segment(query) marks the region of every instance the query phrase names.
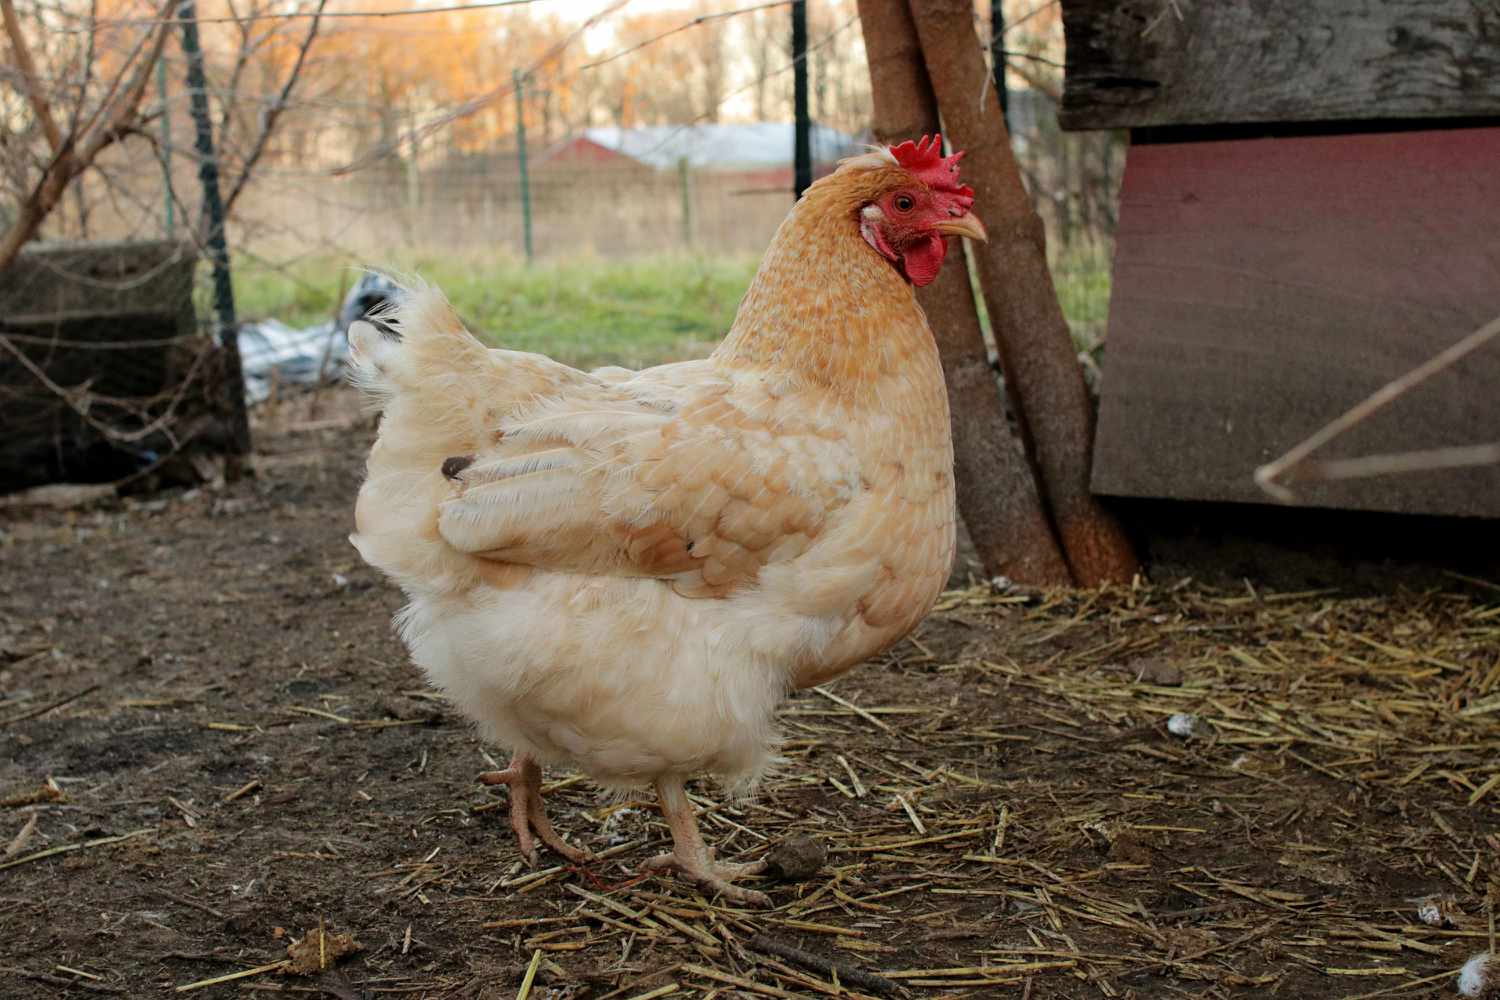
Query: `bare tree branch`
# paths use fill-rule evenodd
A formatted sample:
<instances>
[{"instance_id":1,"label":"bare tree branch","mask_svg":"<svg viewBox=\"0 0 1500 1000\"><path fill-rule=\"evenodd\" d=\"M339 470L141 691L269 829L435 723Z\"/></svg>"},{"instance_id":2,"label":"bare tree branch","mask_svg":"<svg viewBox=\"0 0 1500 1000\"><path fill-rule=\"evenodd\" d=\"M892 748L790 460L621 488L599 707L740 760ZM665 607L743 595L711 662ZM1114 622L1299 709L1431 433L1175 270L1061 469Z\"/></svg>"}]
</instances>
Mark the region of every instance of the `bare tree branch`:
<instances>
[{"instance_id":1,"label":"bare tree branch","mask_svg":"<svg viewBox=\"0 0 1500 1000\"><path fill-rule=\"evenodd\" d=\"M1032 89L1042 94L1055 105L1061 101L1061 88L1056 82L1043 76L1024 64L1014 63L1007 58L1007 69L1018 76Z\"/></svg>"},{"instance_id":2,"label":"bare tree branch","mask_svg":"<svg viewBox=\"0 0 1500 1000\"><path fill-rule=\"evenodd\" d=\"M249 153L244 160L239 173L225 200L224 211L226 218L231 215L234 204L250 180L253 170L263 153L279 117L288 104L290 96L300 77L309 50L317 35L327 0L319 0L307 32L302 41L293 65L279 93L273 100L262 117L261 126Z\"/></svg>"},{"instance_id":3,"label":"bare tree branch","mask_svg":"<svg viewBox=\"0 0 1500 1000\"><path fill-rule=\"evenodd\" d=\"M275 25L258 40L252 37L254 21L243 18L233 0L227 0L228 8L236 19L235 26L241 36L235 62L224 88L218 93L222 106L218 131L221 136L230 132L235 101L234 96L239 94L240 80L254 53L265 40L276 33ZM256 3L250 7L251 15L260 15L260 6Z\"/></svg>"},{"instance_id":4,"label":"bare tree branch","mask_svg":"<svg viewBox=\"0 0 1500 1000\"><path fill-rule=\"evenodd\" d=\"M5 31L19 70L25 94L43 130L50 148L55 156L63 147L63 136L52 114L50 106L42 92L34 60L23 34L12 0L0 0L0 13L3 17Z\"/></svg>"},{"instance_id":5,"label":"bare tree branch","mask_svg":"<svg viewBox=\"0 0 1500 1000\"><path fill-rule=\"evenodd\" d=\"M405 137L386 142L368 153L331 171L331 176L344 176L379 160L395 155L404 144L418 145L422 140L445 126L468 117L499 100L515 93L514 83L506 82L482 94L467 100L408 133ZM566 36L547 50L525 70L526 76L561 55L592 28L625 6L630 0L616 0L580 23Z\"/></svg>"},{"instance_id":6,"label":"bare tree branch","mask_svg":"<svg viewBox=\"0 0 1500 1000\"><path fill-rule=\"evenodd\" d=\"M21 201L14 219L0 238L0 273L8 267L26 243L33 239L44 221L60 202L70 183L92 164L103 149L125 137L130 131L152 70L161 53L167 35L167 24L163 22L148 30L123 64L119 76L112 82L99 106L84 125L61 135L51 161L29 195ZM165 18L173 0L164 0L161 12ZM24 42L16 43L17 33L11 39L18 53L24 50ZM11 0L0 0L12 13Z\"/></svg>"},{"instance_id":7,"label":"bare tree branch","mask_svg":"<svg viewBox=\"0 0 1500 1000\"><path fill-rule=\"evenodd\" d=\"M119 96L102 104L99 117L103 119L103 125L96 128L83 146L80 154L86 165L92 163L99 151L122 136L136 114L155 65L161 54L167 35L167 28L164 24L153 29L148 54L137 59L134 77ZM163 6L165 11L173 1L168 0Z\"/></svg>"},{"instance_id":8,"label":"bare tree branch","mask_svg":"<svg viewBox=\"0 0 1500 1000\"><path fill-rule=\"evenodd\" d=\"M75 114L68 133L76 138L92 133L102 122L110 121L109 110L113 108L123 85L128 91L129 85L125 83L127 77L145 50L155 42L158 55L160 50L159 42L165 40L165 33L152 28L142 33L130 51L121 62L118 73L111 79L103 96L81 125L79 124L85 104L83 88L75 105ZM92 31L88 37L88 52L86 56L86 66L90 76L96 61L94 50L98 35ZM82 147L88 143L80 140L76 144ZM146 66L149 72L154 61ZM169 4L175 0L164 0Z\"/></svg>"},{"instance_id":9,"label":"bare tree branch","mask_svg":"<svg viewBox=\"0 0 1500 1000\"><path fill-rule=\"evenodd\" d=\"M97 26L98 0L90 0L87 22L93 29L87 33L87 43L80 59L81 79L78 89L78 99L74 102L69 117L68 130L70 134L76 134L86 103L84 98L95 77L98 36Z\"/></svg>"},{"instance_id":10,"label":"bare tree branch","mask_svg":"<svg viewBox=\"0 0 1500 1000\"><path fill-rule=\"evenodd\" d=\"M165 434L174 450L181 447L174 432L176 413L212 353L209 349L199 351L181 382L169 393L161 393L150 399L133 400L93 393L88 383L72 388L60 385L13 343L9 336L0 335L0 348L12 356L48 391L60 399L87 424L111 441L119 443L135 443L157 433ZM143 426L129 431L123 431L94 416L90 411L100 403L129 413L143 421ZM165 410L153 418L148 418L148 407L165 401Z\"/></svg>"},{"instance_id":11,"label":"bare tree branch","mask_svg":"<svg viewBox=\"0 0 1500 1000\"><path fill-rule=\"evenodd\" d=\"M1039 486L1074 579L1081 586L1130 582L1139 563L1121 523L1088 488L1094 423L1085 381L1048 265L1043 225L1024 186L995 90L986 84L990 75L980 40L974 31L972 0L923 0L909 4L928 73L941 109L945 134L954 147L967 149L964 167L978 193L974 208L990 228L990 242L973 249L1006 382L1022 434L1039 473Z\"/></svg>"}]
</instances>

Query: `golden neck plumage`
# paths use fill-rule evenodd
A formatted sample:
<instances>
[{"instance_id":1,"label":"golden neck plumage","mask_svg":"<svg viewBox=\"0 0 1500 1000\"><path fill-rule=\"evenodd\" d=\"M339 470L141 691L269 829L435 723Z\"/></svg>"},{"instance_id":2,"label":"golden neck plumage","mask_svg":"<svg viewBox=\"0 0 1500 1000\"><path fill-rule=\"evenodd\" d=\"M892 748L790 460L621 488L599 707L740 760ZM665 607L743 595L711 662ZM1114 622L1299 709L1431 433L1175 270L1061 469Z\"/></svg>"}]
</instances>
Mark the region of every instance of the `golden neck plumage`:
<instances>
[{"instance_id":1,"label":"golden neck plumage","mask_svg":"<svg viewBox=\"0 0 1500 1000\"><path fill-rule=\"evenodd\" d=\"M771 369L844 394L856 395L911 364L914 354L935 355L935 347L924 317L906 280L861 238L858 219L869 186L841 172L813 184L779 228L725 338L713 355L723 366Z\"/></svg>"}]
</instances>

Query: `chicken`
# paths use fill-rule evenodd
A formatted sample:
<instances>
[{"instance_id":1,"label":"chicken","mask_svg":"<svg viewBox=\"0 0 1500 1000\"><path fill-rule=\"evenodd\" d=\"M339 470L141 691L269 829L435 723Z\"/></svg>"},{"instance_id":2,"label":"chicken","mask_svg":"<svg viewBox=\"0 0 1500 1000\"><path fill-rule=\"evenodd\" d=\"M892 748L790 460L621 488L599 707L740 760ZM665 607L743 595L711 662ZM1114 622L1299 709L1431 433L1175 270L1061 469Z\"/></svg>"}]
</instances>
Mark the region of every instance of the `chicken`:
<instances>
[{"instance_id":1,"label":"chicken","mask_svg":"<svg viewBox=\"0 0 1500 1000\"><path fill-rule=\"evenodd\" d=\"M380 324L356 323L349 332L354 379L384 413L357 503L353 545L411 599L397 623L414 661L487 738L514 750L511 765L480 780L510 786L511 822L523 851L534 860L535 838L576 863L589 857L560 838L544 814L540 765L571 763L605 787L655 787L673 837L673 851L645 863L646 870L670 869L732 900L765 905L765 895L732 883L761 866L718 864L699 834L683 782L704 771L735 787L749 788L776 756L775 711L790 691L824 683L903 638L931 608L949 573L956 535L947 395L935 343L911 287L935 278L952 237L985 238L953 157L925 138L856 156L810 187L779 228L725 338L709 358L642 370L577 371L539 355L486 348L468 333L437 290L408 288Z\"/></svg>"}]
</instances>

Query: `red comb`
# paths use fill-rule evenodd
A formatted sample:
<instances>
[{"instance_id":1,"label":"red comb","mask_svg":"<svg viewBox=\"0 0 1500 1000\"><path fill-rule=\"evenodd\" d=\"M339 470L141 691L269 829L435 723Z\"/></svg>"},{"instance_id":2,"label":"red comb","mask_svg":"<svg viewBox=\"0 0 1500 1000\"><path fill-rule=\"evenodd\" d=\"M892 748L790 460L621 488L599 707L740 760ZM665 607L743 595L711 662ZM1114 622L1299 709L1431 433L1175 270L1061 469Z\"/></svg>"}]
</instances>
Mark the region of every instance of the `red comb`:
<instances>
[{"instance_id":1,"label":"red comb","mask_svg":"<svg viewBox=\"0 0 1500 1000\"><path fill-rule=\"evenodd\" d=\"M933 189L968 199L971 204L974 193L971 187L958 183L958 163L965 154L962 150L946 157L942 156L942 139L938 133L915 142L908 140L889 149L898 163Z\"/></svg>"}]
</instances>

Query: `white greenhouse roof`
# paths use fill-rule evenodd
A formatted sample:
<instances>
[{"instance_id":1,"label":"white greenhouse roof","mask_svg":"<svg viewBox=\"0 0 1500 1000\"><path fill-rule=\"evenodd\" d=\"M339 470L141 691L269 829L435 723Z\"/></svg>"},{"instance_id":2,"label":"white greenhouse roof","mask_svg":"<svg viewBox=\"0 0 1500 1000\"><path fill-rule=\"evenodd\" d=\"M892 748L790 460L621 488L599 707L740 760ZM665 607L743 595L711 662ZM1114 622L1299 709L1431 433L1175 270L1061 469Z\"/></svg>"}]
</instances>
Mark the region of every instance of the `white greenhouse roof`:
<instances>
[{"instance_id":1,"label":"white greenhouse roof","mask_svg":"<svg viewBox=\"0 0 1500 1000\"><path fill-rule=\"evenodd\" d=\"M656 167L672 166L685 157L692 167L725 169L785 166L793 160L794 131L792 123L750 123L746 124L700 124L685 126L651 126L634 128L602 127L585 129L583 133L591 141ZM829 163L858 152L864 147L858 138L825 126L814 125L811 130L813 162Z\"/></svg>"}]
</instances>

